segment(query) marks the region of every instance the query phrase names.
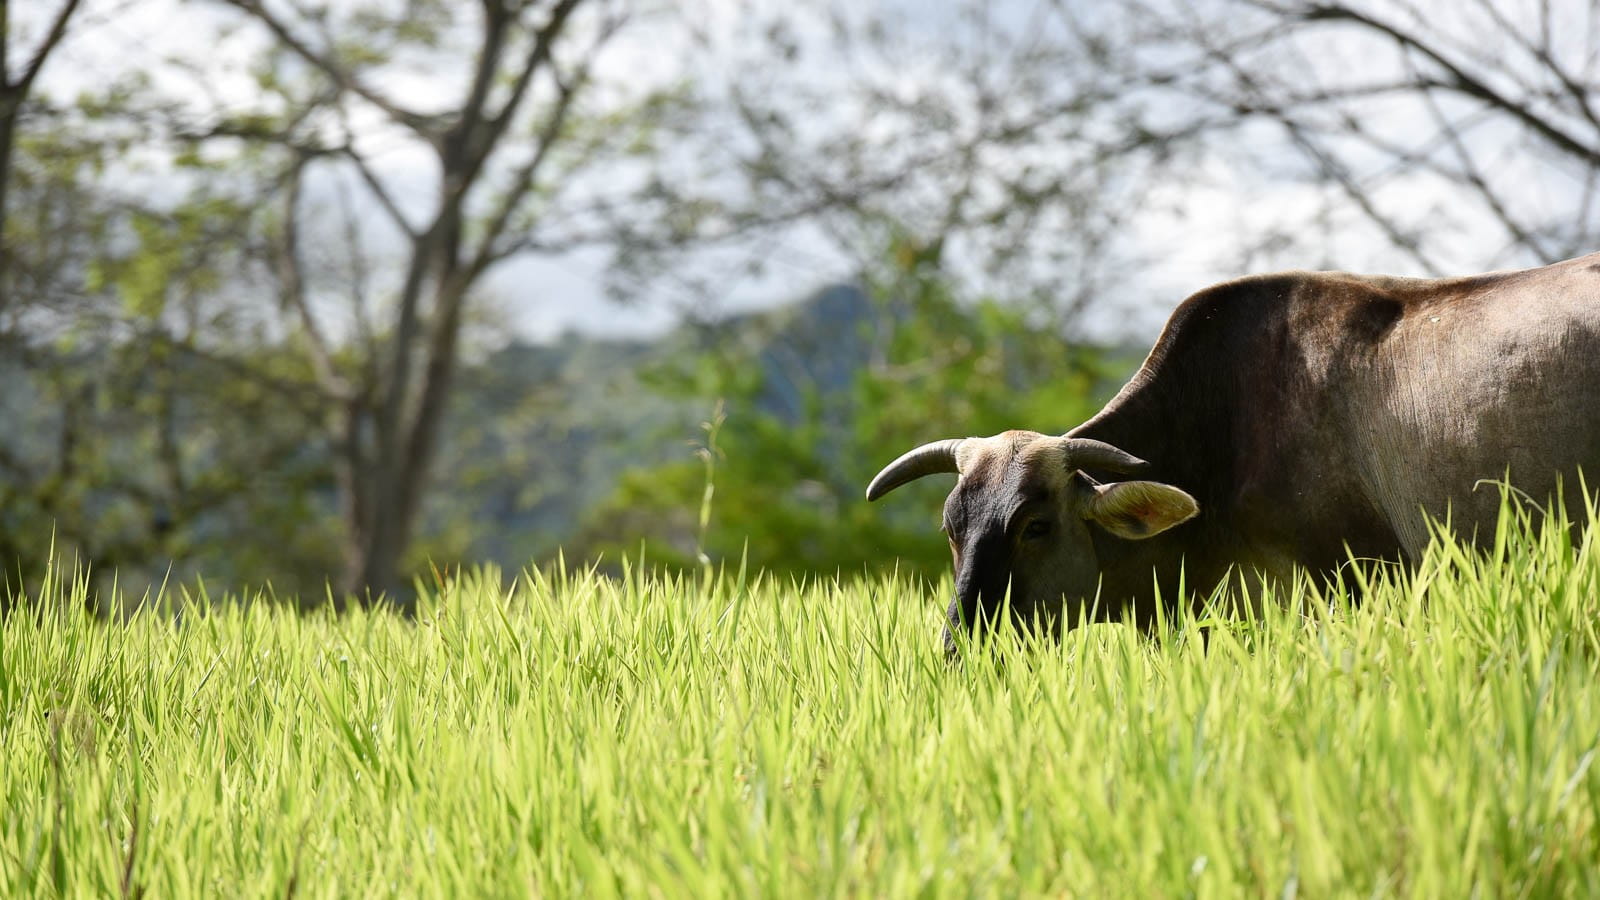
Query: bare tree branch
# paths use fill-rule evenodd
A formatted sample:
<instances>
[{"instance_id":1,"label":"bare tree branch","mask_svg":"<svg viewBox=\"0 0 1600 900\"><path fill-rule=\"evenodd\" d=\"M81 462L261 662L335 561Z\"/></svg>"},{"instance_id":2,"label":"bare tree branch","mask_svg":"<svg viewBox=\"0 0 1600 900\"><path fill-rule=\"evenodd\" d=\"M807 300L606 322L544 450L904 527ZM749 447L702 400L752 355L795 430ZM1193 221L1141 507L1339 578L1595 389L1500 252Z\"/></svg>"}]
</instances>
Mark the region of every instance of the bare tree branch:
<instances>
[{"instance_id":1,"label":"bare tree branch","mask_svg":"<svg viewBox=\"0 0 1600 900\"><path fill-rule=\"evenodd\" d=\"M296 36L288 24L273 14L258 0L219 0L251 15L268 28L282 45L319 70L342 90L357 96L381 110L397 123L406 126L430 143L438 141L432 120L428 117L404 108L363 84L332 57L316 50Z\"/></svg>"},{"instance_id":2,"label":"bare tree branch","mask_svg":"<svg viewBox=\"0 0 1600 900\"><path fill-rule=\"evenodd\" d=\"M312 310L307 294L300 249L299 209L306 158L298 157L290 172L284 197L284 221L274 255L281 291L285 303L295 309L306 337L314 374L323 388L331 397L342 398L348 393L348 386L338 374L327 340Z\"/></svg>"},{"instance_id":3,"label":"bare tree branch","mask_svg":"<svg viewBox=\"0 0 1600 900\"><path fill-rule=\"evenodd\" d=\"M1315 141L1310 131L1290 112L1278 104L1265 99L1267 95L1255 75L1246 70L1234 57L1220 54L1213 50L1208 52L1213 62L1229 72L1246 95L1235 107L1241 115L1264 114L1278 123L1285 131L1293 144L1315 163L1322 176L1339 187L1346 197L1380 230L1393 245L1407 253L1427 272L1434 275L1442 274L1442 270L1424 251L1415 235L1407 233L1377 207L1369 191L1363 188L1344 164ZM1208 46L1201 37L1202 47Z\"/></svg>"},{"instance_id":4,"label":"bare tree branch","mask_svg":"<svg viewBox=\"0 0 1600 900\"><path fill-rule=\"evenodd\" d=\"M1455 123L1447 116L1432 92L1424 92L1423 96L1434 119L1454 150L1461 166L1460 179L1474 190L1516 243L1520 244L1546 263L1556 261L1538 238L1519 222L1506 207L1500 196L1490 185L1481 171Z\"/></svg>"},{"instance_id":5,"label":"bare tree branch","mask_svg":"<svg viewBox=\"0 0 1600 900\"><path fill-rule=\"evenodd\" d=\"M23 107L42 68L66 35L69 21L79 9L81 0L66 0L53 18L45 36L15 80L10 80L8 58L10 35L9 0L0 0L0 312L10 306L10 279L4 276L12 267L12 253L4 231L10 212L9 193L13 174L12 167L14 150Z\"/></svg>"},{"instance_id":6,"label":"bare tree branch","mask_svg":"<svg viewBox=\"0 0 1600 900\"><path fill-rule=\"evenodd\" d=\"M1415 51L1441 68L1449 77L1446 85L1453 90L1492 105L1540 135L1556 147L1578 158L1588 165L1600 164L1600 151L1531 111L1527 106L1504 96L1481 79L1471 75L1418 35L1344 5L1336 4L1312 4L1299 15L1306 22L1327 21L1343 21L1358 25L1391 38L1402 46Z\"/></svg>"},{"instance_id":7,"label":"bare tree branch","mask_svg":"<svg viewBox=\"0 0 1600 900\"><path fill-rule=\"evenodd\" d=\"M566 124L573 100L588 82L594 58L621 28L624 19L618 18L607 24L584 57L586 61L570 78L564 78L552 67L551 71L556 90L556 98L535 136L535 148L529 159L515 171L496 209L489 217L477 252L467 269L469 278L475 279L491 265L506 256L499 251L500 239L517 209L533 188L552 151L559 144L559 136Z\"/></svg>"},{"instance_id":8,"label":"bare tree branch","mask_svg":"<svg viewBox=\"0 0 1600 900\"><path fill-rule=\"evenodd\" d=\"M65 36L68 23L80 5L81 0L66 0L55 16L44 38L36 49L16 80L3 84L3 93L18 98L27 96L47 59ZM4 81L8 74L0 68L0 81Z\"/></svg>"},{"instance_id":9,"label":"bare tree branch","mask_svg":"<svg viewBox=\"0 0 1600 900\"><path fill-rule=\"evenodd\" d=\"M414 243L420 239L421 234L403 213L389 190L377 176L365 159L356 151L352 145L347 143L339 149L339 153L352 164L358 175L388 216L392 224Z\"/></svg>"},{"instance_id":10,"label":"bare tree branch","mask_svg":"<svg viewBox=\"0 0 1600 900\"><path fill-rule=\"evenodd\" d=\"M1476 0L1476 4L1493 20L1503 33L1510 36L1560 84L1579 113L1596 129L1600 129L1600 118L1589 101L1589 90L1561 65L1551 50L1547 31L1543 43L1535 43L1509 20L1492 0ZM1548 27L1548 5L1546 5L1546 27Z\"/></svg>"},{"instance_id":11,"label":"bare tree branch","mask_svg":"<svg viewBox=\"0 0 1600 900\"><path fill-rule=\"evenodd\" d=\"M371 397L377 389L378 373L376 367L378 356L376 331L372 322L370 274L365 250L352 201L344 181L339 181L337 188L348 270L349 299L357 338L363 351L360 355L362 382L353 393L357 396Z\"/></svg>"},{"instance_id":12,"label":"bare tree branch","mask_svg":"<svg viewBox=\"0 0 1600 900\"><path fill-rule=\"evenodd\" d=\"M441 205L447 210L459 208L460 201L477 182L478 175L489 156L498 146L538 74L550 65L553 45L562 35L572 14L586 0L560 0L551 11L546 23L535 31L531 48L518 70L507 98L497 112L483 119L483 106L467 108L446 142L446 156L455 156L459 161L454 177L455 184L447 186L448 193ZM491 22L487 25L484 46L480 53L479 73L484 71L483 61L491 57L498 60L506 34L503 24L497 31ZM475 78L472 98L481 104L485 98L478 96L478 79ZM497 37L499 44L489 43Z\"/></svg>"}]
</instances>

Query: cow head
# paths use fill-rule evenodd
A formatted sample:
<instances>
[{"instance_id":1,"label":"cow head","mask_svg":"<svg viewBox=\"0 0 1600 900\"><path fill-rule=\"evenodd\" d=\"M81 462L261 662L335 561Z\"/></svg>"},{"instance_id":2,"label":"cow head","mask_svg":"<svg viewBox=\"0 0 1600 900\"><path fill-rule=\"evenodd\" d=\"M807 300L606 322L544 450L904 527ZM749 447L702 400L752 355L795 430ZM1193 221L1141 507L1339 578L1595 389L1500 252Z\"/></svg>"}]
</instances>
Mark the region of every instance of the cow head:
<instances>
[{"instance_id":1,"label":"cow head","mask_svg":"<svg viewBox=\"0 0 1600 900\"><path fill-rule=\"evenodd\" d=\"M956 596L949 607L945 641L947 651L954 652L952 629L979 627L996 615L1009 593L1011 618L1017 623L1039 624L1054 631L1077 619L1086 605L1094 602L1101 573L1090 529L1099 528L1120 539L1139 540L1156 535L1198 514L1198 505L1187 492L1159 482L1135 480L1101 484L1084 474L1084 470L1134 475L1148 468L1145 462L1109 444L1084 438L1052 437L1025 431L1009 431L992 437L944 440L909 451L882 470L867 489L867 500L875 500L904 484L929 474L952 473L960 476L944 505L943 524L954 558Z\"/></svg>"}]
</instances>

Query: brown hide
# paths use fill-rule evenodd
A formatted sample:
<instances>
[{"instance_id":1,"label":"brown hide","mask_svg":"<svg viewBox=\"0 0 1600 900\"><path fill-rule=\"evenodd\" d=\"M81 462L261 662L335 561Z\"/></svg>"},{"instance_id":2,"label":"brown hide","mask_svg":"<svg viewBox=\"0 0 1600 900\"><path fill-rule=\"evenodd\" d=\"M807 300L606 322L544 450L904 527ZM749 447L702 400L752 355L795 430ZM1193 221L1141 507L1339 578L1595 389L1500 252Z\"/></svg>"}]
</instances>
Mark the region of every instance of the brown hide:
<instances>
[{"instance_id":1,"label":"brown hide","mask_svg":"<svg viewBox=\"0 0 1600 900\"><path fill-rule=\"evenodd\" d=\"M1300 271L1244 278L1198 292L1177 308L1140 370L1104 409L1065 437L1100 441L1146 462L1138 477L1198 500L1199 516L1181 512L1144 538L1090 514L1091 501L1115 473L1063 459L1056 439L1021 431L947 444L944 470L962 473L944 508L956 566L957 595L950 608L952 623L970 624L1011 590L1014 613L1072 621L1092 603L1100 618L1153 619L1157 582L1170 601L1182 569L1192 598L1206 594L1231 572L1282 582L1298 567L1325 575L1355 557L1414 560L1428 541L1428 517L1448 518L1457 532L1482 542L1491 536L1501 496L1491 482L1504 478L1541 503L1563 482L1570 500L1577 492L1577 469L1600 477L1600 254L1535 269L1437 281ZM876 483L898 484L891 465Z\"/></svg>"},{"instance_id":2,"label":"brown hide","mask_svg":"<svg viewBox=\"0 0 1600 900\"><path fill-rule=\"evenodd\" d=\"M1540 502L1555 492L1558 477L1576 493L1578 467L1600 477L1600 254L1530 270L1435 280L1299 272L1244 278L1199 292L1179 306L1139 372L1104 410L1069 434L1106 441L1150 462L1151 477L1187 489L1201 503L1200 517L1148 542L1132 543L1095 535L1105 593L1137 604L1148 598L1151 568L1172 579L1182 559L1193 589L1212 588L1230 566L1283 580L1296 565L1325 574L1356 557L1414 560L1428 542L1427 517L1449 518L1457 532L1482 540L1491 535L1501 495L1489 482L1505 478Z\"/></svg>"}]
</instances>

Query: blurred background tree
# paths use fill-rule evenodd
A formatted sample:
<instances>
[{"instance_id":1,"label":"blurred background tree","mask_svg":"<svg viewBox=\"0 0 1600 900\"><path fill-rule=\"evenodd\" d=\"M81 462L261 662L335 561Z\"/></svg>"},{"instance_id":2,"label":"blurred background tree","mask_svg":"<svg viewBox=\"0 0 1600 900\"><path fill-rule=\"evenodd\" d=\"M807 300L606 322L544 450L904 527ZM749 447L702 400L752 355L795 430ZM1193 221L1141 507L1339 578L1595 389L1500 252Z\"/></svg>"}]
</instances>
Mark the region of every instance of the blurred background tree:
<instances>
[{"instance_id":1,"label":"blurred background tree","mask_svg":"<svg viewBox=\"0 0 1600 900\"><path fill-rule=\"evenodd\" d=\"M881 462L920 440L1022 427L1063 431L1092 413L1135 365L1168 311L1189 292L1221 278L1267 268L1325 266L1424 274L1536 263L1593 249L1600 126L1594 107L1600 19L1584 0L1218 0L871 2L536 0L52 0L0 3L0 373L0 560L27 579L55 549L132 582L201 575L229 586L265 583L304 602L405 596L407 579L436 566L637 551L674 566L740 557L785 573L853 571L867 564L942 571L935 484L892 508L867 507L860 490ZM720 406L709 520L702 526L707 421Z\"/></svg>"},{"instance_id":2,"label":"blurred background tree","mask_svg":"<svg viewBox=\"0 0 1600 900\"><path fill-rule=\"evenodd\" d=\"M792 576L896 569L933 578L948 567L948 552L937 536L938 509L948 483L908 486L906 503L869 508L861 499L870 477L896 454L936 435L992 434L1025 423L1049 431L1064 431L1091 415L1114 392L1137 359L1089 346L1072 346L1013 305L956 297L936 251L903 243L886 249L887 266L862 286L834 287L772 322L707 332L704 352L674 358L651 372L656 392L711 414L697 456L625 473L614 495L594 511L569 547L583 557L636 555L679 568L730 562ZM707 506L705 522L696 519L702 502Z\"/></svg>"},{"instance_id":3,"label":"blurred background tree","mask_svg":"<svg viewBox=\"0 0 1600 900\"><path fill-rule=\"evenodd\" d=\"M1141 127L1197 136L1195 180L1213 191L1238 193L1240 172L1264 172L1276 187L1274 208L1242 207L1232 220L1248 265L1350 266L1357 253L1366 265L1425 275L1528 265L1568 258L1596 249L1600 130L1596 96L1600 73L1600 10L1584 0L1216 0L1134 0L1126 15L1084 23L1086 12L1061 1L1054 6L1104 35L1106 46L1126 49L1103 57L1125 83L1148 86Z\"/></svg>"}]
</instances>

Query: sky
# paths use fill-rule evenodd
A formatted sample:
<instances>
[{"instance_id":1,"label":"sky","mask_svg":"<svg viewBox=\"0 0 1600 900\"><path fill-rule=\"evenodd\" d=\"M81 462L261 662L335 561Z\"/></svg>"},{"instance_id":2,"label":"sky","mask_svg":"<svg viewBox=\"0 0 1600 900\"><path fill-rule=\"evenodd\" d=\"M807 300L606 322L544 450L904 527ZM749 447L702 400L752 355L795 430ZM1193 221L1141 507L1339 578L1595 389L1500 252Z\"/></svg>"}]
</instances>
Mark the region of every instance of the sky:
<instances>
[{"instance_id":1,"label":"sky","mask_svg":"<svg viewBox=\"0 0 1600 900\"><path fill-rule=\"evenodd\" d=\"M222 106L248 107L257 90L238 65L262 46L246 29L233 30L219 43L218 28L239 21L238 15L212 4L182 0L86 0L72 31L43 73L37 88L44 94L61 100L96 91L131 70L154 73L156 85L170 96L189 99L199 107L222 99ZM684 301L644 297L617 303L604 291L604 253L576 252L556 257L514 258L490 271L482 284L484 292L502 301L517 337L548 342L570 332L623 337L649 336L666 330L682 318ZM674 56L685 48L664 47L657 29L625 33L605 62L608 76L645 79L670 77ZM846 270L841 267L795 285L746 283L737 294L715 299L715 310L700 303L694 312L703 315L741 311L791 301L829 283ZM399 146L374 151L375 166L387 177L412 187L399 191L400 203L426 200L430 178L426 158ZM376 87L416 108L449 104L458 86L420 72L414 77L392 77ZM43 26L43 16L58 8L52 0L38 0L13 13L18 36L13 45L33 46ZM741 0L693 0L707 20L738 15ZM375 127L368 136L374 146L395 142ZM200 74L170 64L174 58L200 63ZM208 51L197 57L193 49L203 46ZM157 176L153 190L164 190Z\"/></svg>"},{"instance_id":2,"label":"sky","mask_svg":"<svg viewBox=\"0 0 1600 900\"><path fill-rule=\"evenodd\" d=\"M1152 336L1169 310L1189 293L1232 274L1239 236L1274 221L1294 225L1314 216L1324 196L1318 189L1253 167L1247 158L1233 159L1225 147L1195 158L1193 176L1159 184L1150 209L1129 221L1127 237L1150 263L1129 274L1130 292L1153 298L1130 316L1125 309L1094 325L1108 337ZM246 29L217 40L217 25L239 19L209 3L180 0L86 0L87 12L41 80L41 90L60 99L96 89L134 67L155 73L162 91L196 102L249 105L257 89L237 64L252 55L260 38ZM573 331L596 335L637 336L659 333L681 318L683 301L660 296L618 304L605 296L603 253L577 252L554 258L523 258L504 264L487 276L485 291L502 302L512 334L525 339L552 340ZM727 291L693 308L700 315L739 311L794 300L849 274L849 262L812 234L801 229L765 252L774 264L764 276L729 276ZM1325 225L1330 236L1325 246L1309 243L1290 263L1298 267L1384 268L1397 274L1420 274L1357 217ZM672 76L691 49L685 42L658 28L646 27L625 34L602 65L607 77L646 82ZM425 202L429 180L425 158L375 125L357 124L379 170L402 186L401 204ZM377 87L415 107L446 103L458 87L445 78L398 75ZM861 4L861 9L891 12L890 19L932 33L959 33L960 23L939 16L940 6L880 0ZM772 6L771 0L691 0L706 31L730 30L753 9ZM1490 237L1463 233L1459 257L1470 271L1471 261L1495 259ZM1425 182L1396 179L1386 189L1404 205L1411 190L1419 207L1432 202ZM1040 5L1032 0L996 0L997 14L1024 16ZM41 0L16 13L25 33L53 3ZM187 59L198 74L170 66L172 57ZM818 67L815 81L837 76Z\"/></svg>"}]
</instances>

